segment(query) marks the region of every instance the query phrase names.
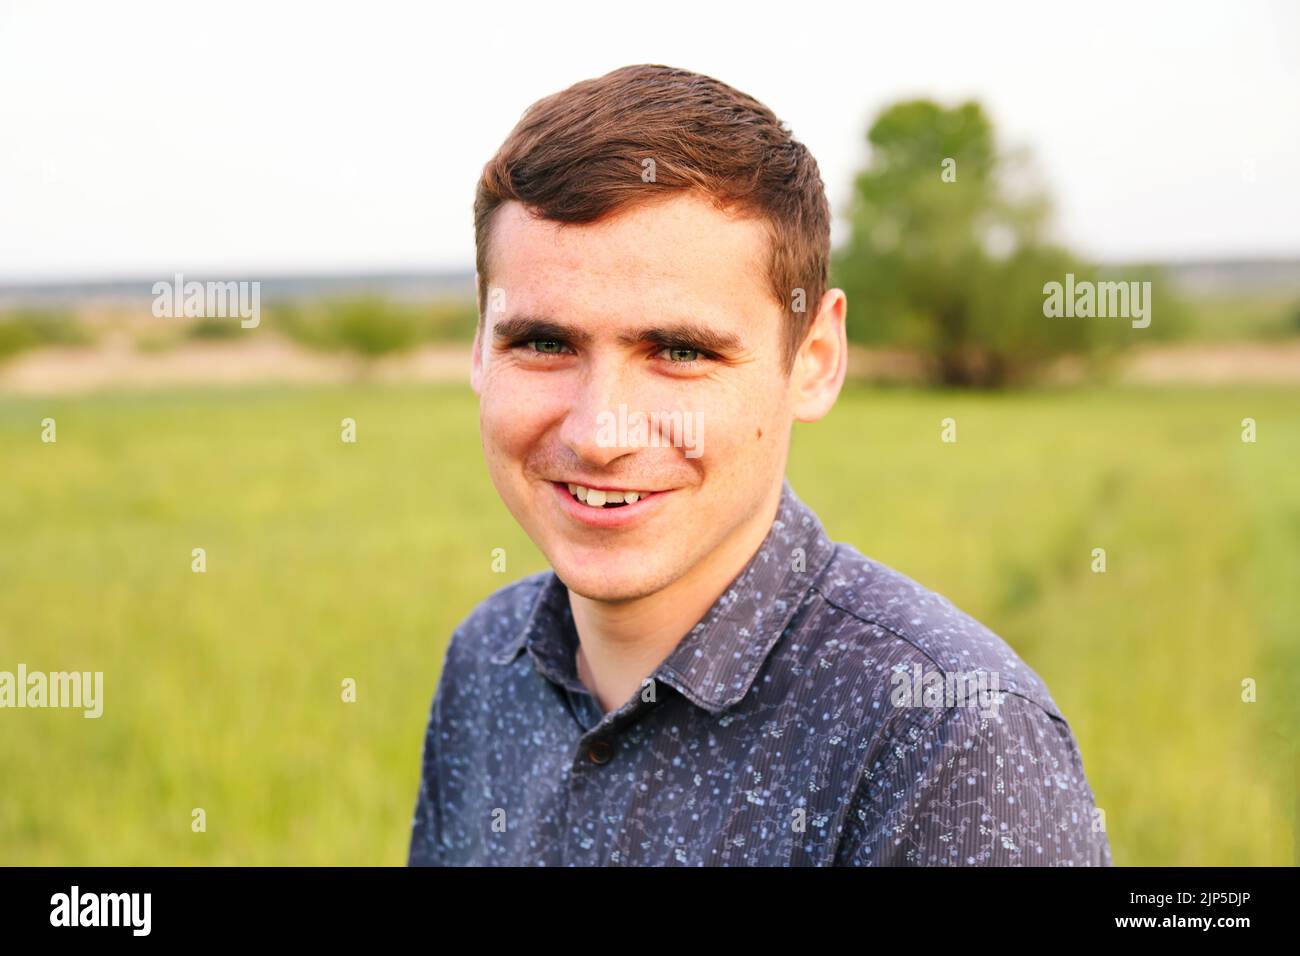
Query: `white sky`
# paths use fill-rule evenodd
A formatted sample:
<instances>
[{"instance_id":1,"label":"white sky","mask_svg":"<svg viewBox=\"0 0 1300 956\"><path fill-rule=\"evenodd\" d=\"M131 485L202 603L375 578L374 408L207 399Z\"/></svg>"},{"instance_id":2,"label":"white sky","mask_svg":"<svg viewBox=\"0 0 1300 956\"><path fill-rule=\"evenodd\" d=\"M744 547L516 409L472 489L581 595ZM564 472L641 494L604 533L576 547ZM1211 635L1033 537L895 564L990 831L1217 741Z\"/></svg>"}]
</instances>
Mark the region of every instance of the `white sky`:
<instances>
[{"instance_id":1,"label":"white sky","mask_svg":"<svg viewBox=\"0 0 1300 956\"><path fill-rule=\"evenodd\" d=\"M361 0L353 4L61 2L0 0L0 278L12 280L215 273L453 268L473 265L471 198L479 170L530 102L577 81L632 62L664 63L711 74L768 103L816 155L837 217L864 153L864 129L880 107L903 96L978 97L991 112L1004 144L1029 146L1056 201L1058 236L1085 254L1109 259L1300 255L1300 9L1295 2L1079 3L1070 6L960 2L868 5L840 0L791 2L395 3Z\"/></svg>"}]
</instances>

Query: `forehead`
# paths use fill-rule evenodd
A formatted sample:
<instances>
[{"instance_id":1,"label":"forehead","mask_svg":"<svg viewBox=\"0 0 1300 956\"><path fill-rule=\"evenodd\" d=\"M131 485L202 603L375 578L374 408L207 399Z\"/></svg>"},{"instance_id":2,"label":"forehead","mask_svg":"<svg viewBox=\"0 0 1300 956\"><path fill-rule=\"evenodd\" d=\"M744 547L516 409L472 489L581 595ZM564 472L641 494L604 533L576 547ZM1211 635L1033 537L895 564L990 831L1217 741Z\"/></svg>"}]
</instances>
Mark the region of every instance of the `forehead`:
<instances>
[{"instance_id":1,"label":"forehead","mask_svg":"<svg viewBox=\"0 0 1300 956\"><path fill-rule=\"evenodd\" d=\"M756 301L771 298L766 279L769 248L766 230L758 219L732 216L716 209L707 198L681 192L669 198L639 205L593 224L565 224L532 217L520 202L507 202L497 212L492 226L490 286L504 288L511 306L603 310L616 305L621 311L663 308L707 310L714 313L752 311Z\"/></svg>"}]
</instances>

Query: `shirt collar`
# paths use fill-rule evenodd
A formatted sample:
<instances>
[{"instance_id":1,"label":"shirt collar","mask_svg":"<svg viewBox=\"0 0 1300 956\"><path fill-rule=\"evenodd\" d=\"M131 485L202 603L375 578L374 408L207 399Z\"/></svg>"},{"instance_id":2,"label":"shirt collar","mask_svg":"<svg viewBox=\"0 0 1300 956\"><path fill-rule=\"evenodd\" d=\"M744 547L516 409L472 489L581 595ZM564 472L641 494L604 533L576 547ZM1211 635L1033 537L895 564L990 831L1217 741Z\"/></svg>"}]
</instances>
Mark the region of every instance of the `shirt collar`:
<instances>
[{"instance_id":1,"label":"shirt collar","mask_svg":"<svg viewBox=\"0 0 1300 956\"><path fill-rule=\"evenodd\" d=\"M816 515L798 499L785 479L775 520L758 550L701 620L686 634L653 675L713 714L731 707L745 696L765 661L796 612L805 594L836 550ZM553 571L546 575L524 627L511 643L491 658L496 664L510 663L524 647L530 651L539 670L555 683L582 690L576 671L577 636L565 587Z\"/></svg>"}]
</instances>

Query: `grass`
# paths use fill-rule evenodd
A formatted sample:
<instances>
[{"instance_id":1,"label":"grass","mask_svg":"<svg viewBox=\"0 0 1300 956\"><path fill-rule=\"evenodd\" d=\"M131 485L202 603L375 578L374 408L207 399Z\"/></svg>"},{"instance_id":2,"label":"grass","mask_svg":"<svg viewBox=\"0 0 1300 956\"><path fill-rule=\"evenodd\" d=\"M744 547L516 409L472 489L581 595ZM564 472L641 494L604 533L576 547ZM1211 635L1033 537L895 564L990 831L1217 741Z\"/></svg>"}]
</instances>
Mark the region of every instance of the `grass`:
<instances>
[{"instance_id":1,"label":"grass","mask_svg":"<svg viewBox=\"0 0 1300 956\"><path fill-rule=\"evenodd\" d=\"M545 565L496 497L481 460L474 397L464 388L354 388L103 394L89 399L0 399L0 670L103 670L106 713L97 721L68 710L1 710L0 862L8 864L395 864L404 862L427 710L450 629L487 593ZM1300 405L1294 390L1102 391L996 395L850 390L826 422L797 426L789 477L834 536L938 589L1006 637L1047 681L1075 731L1119 864L1294 864L1300 598ZM1240 420L1257 419L1259 442L1240 442ZM957 419L958 442L939 442L942 418ZM340 442L341 419L357 420L357 443ZM39 441L44 417L57 419L57 443ZM191 573L192 548L206 548L207 573ZM1107 572L1091 573L1092 548L1106 548ZM507 574L492 573L492 549L506 548ZM356 679L357 703L341 702L343 679ZM1257 681L1258 702L1241 702L1244 678ZM205 810L207 832L191 832L193 809Z\"/></svg>"}]
</instances>

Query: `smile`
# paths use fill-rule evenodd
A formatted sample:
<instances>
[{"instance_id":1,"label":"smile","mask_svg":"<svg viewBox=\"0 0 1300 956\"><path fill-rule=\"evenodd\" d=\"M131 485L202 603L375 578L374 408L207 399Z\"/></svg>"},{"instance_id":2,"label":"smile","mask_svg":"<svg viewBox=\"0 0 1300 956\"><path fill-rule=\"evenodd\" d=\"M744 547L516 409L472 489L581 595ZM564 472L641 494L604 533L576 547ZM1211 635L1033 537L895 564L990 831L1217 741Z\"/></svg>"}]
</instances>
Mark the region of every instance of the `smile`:
<instances>
[{"instance_id":1,"label":"smile","mask_svg":"<svg viewBox=\"0 0 1300 956\"><path fill-rule=\"evenodd\" d=\"M624 529L639 526L661 511L665 501L671 497L672 490L648 491L628 489L592 488L574 483L554 480L548 482L554 489L561 511L571 520L585 527L602 530Z\"/></svg>"},{"instance_id":2,"label":"smile","mask_svg":"<svg viewBox=\"0 0 1300 956\"><path fill-rule=\"evenodd\" d=\"M648 492L613 490L591 489L570 482L567 486L569 493L579 501L593 508L606 508L621 507L634 504L641 499L647 497L652 493Z\"/></svg>"}]
</instances>

